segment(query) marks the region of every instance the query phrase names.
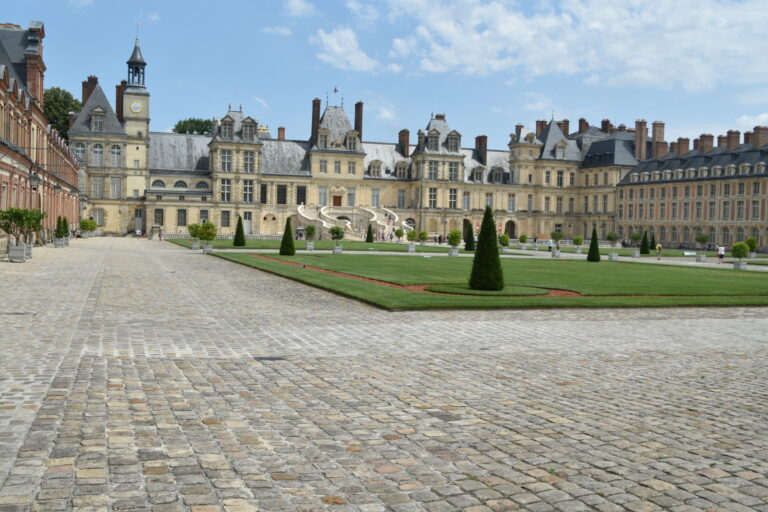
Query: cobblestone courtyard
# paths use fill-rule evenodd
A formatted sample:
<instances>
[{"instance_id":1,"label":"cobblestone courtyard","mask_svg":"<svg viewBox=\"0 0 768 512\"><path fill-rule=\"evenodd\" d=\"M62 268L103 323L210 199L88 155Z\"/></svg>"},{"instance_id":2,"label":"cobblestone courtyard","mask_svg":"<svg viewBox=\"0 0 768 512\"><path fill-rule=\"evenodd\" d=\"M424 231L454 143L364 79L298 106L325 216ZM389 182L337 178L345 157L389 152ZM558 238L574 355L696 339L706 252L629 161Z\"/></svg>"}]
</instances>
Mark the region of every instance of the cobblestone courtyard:
<instances>
[{"instance_id":1,"label":"cobblestone courtyard","mask_svg":"<svg viewBox=\"0 0 768 512\"><path fill-rule=\"evenodd\" d=\"M768 314L759 308L627 310L384 312L350 300L166 243L109 238L74 241L69 249L41 249L25 264L0 264L2 330L0 334L0 511L34 510L367 511L529 510L534 511L768 510Z\"/></svg>"}]
</instances>

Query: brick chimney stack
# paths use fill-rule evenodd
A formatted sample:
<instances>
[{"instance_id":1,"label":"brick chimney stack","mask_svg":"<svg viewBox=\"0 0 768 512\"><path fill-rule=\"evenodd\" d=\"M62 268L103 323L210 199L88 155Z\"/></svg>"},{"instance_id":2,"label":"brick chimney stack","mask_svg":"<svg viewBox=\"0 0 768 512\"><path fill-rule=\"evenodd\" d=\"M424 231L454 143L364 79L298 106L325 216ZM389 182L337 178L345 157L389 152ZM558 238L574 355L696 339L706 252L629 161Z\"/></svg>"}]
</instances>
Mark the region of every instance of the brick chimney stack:
<instances>
[{"instance_id":1,"label":"brick chimney stack","mask_svg":"<svg viewBox=\"0 0 768 512\"><path fill-rule=\"evenodd\" d=\"M320 113L321 105L321 101L319 98L315 98L312 102L311 134L310 145L313 146L317 144L317 139L319 127Z\"/></svg>"},{"instance_id":2,"label":"brick chimney stack","mask_svg":"<svg viewBox=\"0 0 768 512\"><path fill-rule=\"evenodd\" d=\"M752 144L756 147L761 147L766 144L768 144L768 126L756 126L754 129L753 141Z\"/></svg>"},{"instance_id":3,"label":"brick chimney stack","mask_svg":"<svg viewBox=\"0 0 768 512\"><path fill-rule=\"evenodd\" d=\"M641 119L636 121L635 126L635 156L638 161L646 160L647 156L647 125L646 121Z\"/></svg>"},{"instance_id":4,"label":"brick chimney stack","mask_svg":"<svg viewBox=\"0 0 768 512\"><path fill-rule=\"evenodd\" d=\"M753 133L748 131L744 133L744 143L746 144L750 144L752 143Z\"/></svg>"},{"instance_id":5,"label":"brick chimney stack","mask_svg":"<svg viewBox=\"0 0 768 512\"><path fill-rule=\"evenodd\" d=\"M601 131L605 132L606 133L610 133L613 126L609 119L603 119L601 122Z\"/></svg>"},{"instance_id":6,"label":"brick chimney stack","mask_svg":"<svg viewBox=\"0 0 768 512\"><path fill-rule=\"evenodd\" d=\"M359 140L362 142L363 140L363 101L358 101L355 105L355 115L354 128L358 133Z\"/></svg>"},{"instance_id":7,"label":"brick chimney stack","mask_svg":"<svg viewBox=\"0 0 768 512\"><path fill-rule=\"evenodd\" d=\"M589 122L583 117L579 119L578 123L578 130L579 134L583 134L587 131L589 127Z\"/></svg>"},{"instance_id":8,"label":"brick chimney stack","mask_svg":"<svg viewBox=\"0 0 768 512\"><path fill-rule=\"evenodd\" d=\"M283 126L279 126L278 129L278 140L283 141L285 140L285 127Z\"/></svg>"},{"instance_id":9,"label":"brick chimney stack","mask_svg":"<svg viewBox=\"0 0 768 512\"><path fill-rule=\"evenodd\" d=\"M714 137L712 134L701 134L699 138L699 150L701 153L705 153L713 149Z\"/></svg>"},{"instance_id":10,"label":"brick chimney stack","mask_svg":"<svg viewBox=\"0 0 768 512\"><path fill-rule=\"evenodd\" d=\"M667 145L664 139L665 125L663 121L654 121L652 124L652 150L654 158L659 158L664 156L667 152Z\"/></svg>"},{"instance_id":11,"label":"brick chimney stack","mask_svg":"<svg viewBox=\"0 0 768 512\"><path fill-rule=\"evenodd\" d=\"M564 120L557 122L558 125L561 130L567 138L570 132L569 129L569 121L568 119L564 119Z\"/></svg>"},{"instance_id":12,"label":"brick chimney stack","mask_svg":"<svg viewBox=\"0 0 768 512\"><path fill-rule=\"evenodd\" d=\"M693 149L694 151L698 151L699 149L699 138L695 138L693 141Z\"/></svg>"},{"instance_id":13,"label":"brick chimney stack","mask_svg":"<svg viewBox=\"0 0 768 512\"><path fill-rule=\"evenodd\" d=\"M720 147L726 147L727 145L727 137L724 135L719 135L717 138L717 146Z\"/></svg>"},{"instance_id":14,"label":"brick chimney stack","mask_svg":"<svg viewBox=\"0 0 768 512\"><path fill-rule=\"evenodd\" d=\"M515 127L515 132L518 142L522 139L522 131L524 127L524 125L522 124L516 124Z\"/></svg>"},{"instance_id":15,"label":"brick chimney stack","mask_svg":"<svg viewBox=\"0 0 768 512\"><path fill-rule=\"evenodd\" d=\"M547 123L546 120L537 120L536 123L536 135L537 139L543 132L545 128Z\"/></svg>"},{"instance_id":16,"label":"brick chimney stack","mask_svg":"<svg viewBox=\"0 0 768 512\"><path fill-rule=\"evenodd\" d=\"M403 129L398 133L399 144L401 148L401 154L408 159L409 155L410 144L409 139L409 129Z\"/></svg>"},{"instance_id":17,"label":"brick chimney stack","mask_svg":"<svg viewBox=\"0 0 768 512\"><path fill-rule=\"evenodd\" d=\"M127 86L127 82L128 81L124 80L115 86L116 88L116 96L115 105L116 115L119 121L123 122L124 118L123 105L123 98L124 92Z\"/></svg>"},{"instance_id":18,"label":"brick chimney stack","mask_svg":"<svg viewBox=\"0 0 768 512\"><path fill-rule=\"evenodd\" d=\"M627 130L627 128L625 124L620 124L617 129L618 132L626 132Z\"/></svg>"},{"instance_id":19,"label":"brick chimney stack","mask_svg":"<svg viewBox=\"0 0 768 512\"><path fill-rule=\"evenodd\" d=\"M740 132L737 130L729 130L727 133L727 146L729 150L735 149L739 145L740 139Z\"/></svg>"},{"instance_id":20,"label":"brick chimney stack","mask_svg":"<svg viewBox=\"0 0 768 512\"><path fill-rule=\"evenodd\" d=\"M90 75L87 80L82 82L82 103L84 106L89 97L95 88L98 82L98 78L96 76Z\"/></svg>"},{"instance_id":21,"label":"brick chimney stack","mask_svg":"<svg viewBox=\"0 0 768 512\"><path fill-rule=\"evenodd\" d=\"M678 138L677 145L677 153L678 155L682 155L689 152L689 148L690 140L687 138Z\"/></svg>"},{"instance_id":22,"label":"brick chimney stack","mask_svg":"<svg viewBox=\"0 0 768 512\"><path fill-rule=\"evenodd\" d=\"M483 135L480 135L475 138L475 149L477 154L477 158L479 162L483 165L487 165L487 136Z\"/></svg>"}]
</instances>

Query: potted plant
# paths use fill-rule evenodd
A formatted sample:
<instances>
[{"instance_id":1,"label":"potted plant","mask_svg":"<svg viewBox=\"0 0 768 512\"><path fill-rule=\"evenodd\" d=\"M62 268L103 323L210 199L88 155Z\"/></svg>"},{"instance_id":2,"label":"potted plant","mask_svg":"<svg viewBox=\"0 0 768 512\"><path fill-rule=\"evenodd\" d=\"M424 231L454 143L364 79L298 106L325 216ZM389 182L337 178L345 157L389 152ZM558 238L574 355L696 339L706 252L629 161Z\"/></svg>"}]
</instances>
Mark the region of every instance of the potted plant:
<instances>
[{"instance_id":1,"label":"potted plant","mask_svg":"<svg viewBox=\"0 0 768 512\"><path fill-rule=\"evenodd\" d=\"M637 246L638 242L642 239L642 234L638 232L637 232L630 234L630 238L633 242L632 253L632 257L636 258L640 256L640 250Z\"/></svg>"},{"instance_id":2,"label":"potted plant","mask_svg":"<svg viewBox=\"0 0 768 512\"><path fill-rule=\"evenodd\" d=\"M314 237L316 233L316 227L310 223L309 225L305 226L304 230L304 234L306 238L306 250L314 251Z\"/></svg>"},{"instance_id":3,"label":"potted plant","mask_svg":"<svg viewBox=\"0 0 768 512\"><path fill-rule=\"evenodd\" d=\"M458 246L462 240L462 234L460 230L453 230L448 233L447 240L450 247L449 252L449 257L454 257L459 255L459 251Z\"/></svg>"},{"instance_id":4,"label":"potted plant","mask_svg":"<svg viewBox=\"0 0 768 512\"><path fill-rule=\"evenodd\" d=\"M63 248L65 245L65 240L66 232L62 228L63 220L61 216L58 216L56 224L56 227L54 231L54 248Z\"/></svg>"},{"instance_id":5,"label":"potted plant","mask_svg":"<svg viewBox=\"0 0 768 512\"><path fill-rule=\"evenodd\" d=\"M398 243L400 242L404 234L404 230L401 228L399 228L394 231L394 235L397 237L398 241Z\"/></svg>"},{"instance_id":6,"label":"potted plant","mask_svg":"<svg viewBox=\"0 0 768 512\"><path fill-rule=\"evenodd\" d=\"M583 237L579 236L575 236L572 240L573 245L575 246L575 250L576 254L581 254L582 252L582 246L584 241Z\"/></svg>"},{"instance_id":7,"label":"potted plant","mask_svg":"<svg viewBox=\"0 0 768 512\"><path fill-rule=\"evenodd\" d=\"M24 233L25 217L25 210L20 208L9 208L8 210L0 211L0 230L4 231L10 237L14 237L14 244L9 246L8 258L12 262L24 262L25 258L26 248L22 241L22 237Z\"/></svg>"},{"instance_id":8,"label":"potted plant","mask_svg":"<svg viewBox=\"0 0 768 512\"><path fill-rule=\"evenodd\" d=\"M528 236L525 234L521 234L519 237L520 248L524 250L527 250L527 246Z\"/></svg>"},{"instance_id":9,"label":"potted plant","mask_svg":"<svg viewBox=\"0 0 768 512\"><path fill-rule=\"evenodd\" d=\"M564 235L561 231L554 231L550 233L551 239L555 242L555 246L552 251L552 258L560 258L560 253L559 242L563 239Z\"/></svg>"},{"instance_id":10,"label":"potted plant","mask_svg":"<svg viewBox=\"0 0 768 512\"><path fill-rule=\"evenodd\" d=\"M756 258L757 254L756 254L758 246L758 241L755 237L750 237L746 239L744 243L749 247L749 258L752 259Z\"/></svg>"},{"instance_id":11,"label":"potted plant","mask_svg":"<svg viewBox=\"0 0 768 512\"><path fill-rule=\"evenodd\" d=\"M200 228L200 224L192 223L187 226L188 232L192 238L191 245L191 249L194 250L200 249L200 243L199 236L198 232Z\"/></svg>"},{"instance_id":12,"label":"potted plant","mask_svg":"<svg viewBox=\"0 0 768 512\"><path fill-rule=\"evenodd\" d=\"M96 230L98 226L95 220L89 219L82 219L80 222L80 228L84 236L86 237L90 236L92 232Z\"/></svg>"},{"instance_id":13,"label":"potted plant","mask_svg":"<svg viewBox=\"0 0 768 512\"><path fill-rule=\"evenodd\" d=\"M417 233L415 229L411 229L407 232L406 237L409 242L408 247L408 253L415 253L415 243L413 243L417 240L418 236L418 231Z\"/></svg>"},{"instance_id":14,"label":"potted plant","mask_svg":"<svg viewBox=\"0 0 768 512\"><path fill-rule=\"evenodd\" d=\"M428 238L428 235L426 231L421 231L419 232L418 233L418 239L420 243L420 245L424 246Z\"/></svg>"},{"instance_id":15,"label":"potted plant","mask_svg":"<svg viewBox=\"0 0 768 512\"><path fill-rule=\"evenodd\" d=\"M736 270L747 270L747 262L741 260L749 255L750 249L749 245L743 242L738 242L731 247L731 252L733 256L740 260L733 262L734 268Z\"/></svg>"},{"instance_id":16,"label":"potted plant","mask_svg":"<svg viewBox=\"0 0 768 512\"><path fill-rule=\"evenodd\" d=\"M507 234L503 233L504 234L499 235L498 240L501 250L502 253L507 253L508 251L509 241L509 237Z\"/></svg>"},{"instance_id":17,"label":"potted plant","mask_svg":"<svg viewBox=\"0 0 768 512\"><path fill-rule=\"evenodd\" d=\"M344 229L340 226L332 226L329 230L331 237L335 242L333 249L333 254L342 254L343 249L339 242L343 239L345 233Z\"/></svg>"},{"instance_id":18,"label":"potted plant","mask_svg":"<svg viewBox=\"0 0 768 512\"><path fill-rule=\"evenodd\" d=\"M26 240L26 248L25 257L28 259L32 257L33 235L37 233L37 240L42 241L42 237L40 235L42 228L42 220L45 218L46 214L38 210L25 210L24 232Z\"/></svg>"},{"instance_id":19,"label":"potted plant","mask_svg":"<svg viewBox=\"0 0 768 512\"><path fill-rule=\"evenodd\" d=\"M617 233L613 232L609 232L606 236L606 240L610 242L612 247L615 247L616 242L619 240L619 236Z\"/></svg>"},{"instance_id":20,"label":"potted plant","mask_svg":"<svg viewBox=\"0 0 768 512\"><path fill-rule=\"evenodd\" d=\"M203 221L197 230L197 235L199 239L204 243L202 248L203 254L209 254L212 250L212 241L215 239L217 232L216 226L212 222L208 221Z\"/></svg>"},{"instance_id":21,"label":"potted plant","mask_svg":"<svg viewBox=\"0 0 768 512\"><path fill-rule=\"evenodd\" d=\"M709 236L705 234L699 234L694 238L699 246L699 248L703 249L709 240ZM706 262L706 253L703 252L696 255L696 262Z\"/></svg>"}]
</instances>

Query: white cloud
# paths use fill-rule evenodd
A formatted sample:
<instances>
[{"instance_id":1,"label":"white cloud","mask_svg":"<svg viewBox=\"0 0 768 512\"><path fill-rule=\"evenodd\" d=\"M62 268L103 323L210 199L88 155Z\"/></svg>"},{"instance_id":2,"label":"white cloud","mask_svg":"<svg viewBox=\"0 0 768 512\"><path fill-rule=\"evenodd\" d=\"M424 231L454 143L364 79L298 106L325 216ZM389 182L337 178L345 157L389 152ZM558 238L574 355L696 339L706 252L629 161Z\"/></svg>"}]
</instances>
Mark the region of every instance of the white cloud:
<instances>
[{"instance_id":1,"label":"white cloud","mask_svg":"<svg viewBox=\"0 0 768 512\"><path fill-rule=\"evenodd\" d=\"M756 126L764 126L768 125L768 112L754 115L743 115L737 118L737 127L744 131L750 131Z\"/></svg>"},{"instance_id":2,"label":"white cloud","mask_svg":"<svg viewBox=\"0 0 768 512\"><path fill-rule=\"evenodd\" d=\"M68 0L69 5L74 8L77 9L82 9L88 6L93 4L93 0Z\"/></svg>"},{"instance_id":3,"label":"white cloud","mask_svg":"<svg viewBox=\"0 0 768 512\"><path fill-rule=\"evenodd\" d=\"M390 57L408 57L424 71L438 73L462 73L468 75L488 75L503 71L512 71L526 78L554 74L583 75L585 82L591 84L650 86L667 89L709 89L720 83L756 84L768 81L768 66L762 65L758 56L768 53L768 38L764 37L763 29L768 23L768 11L763 0L625 0L617 3L600 0L554 0L530 10L519 8L523 3L494 0L386 0L389 8L386 19L406 27L415 19L415 24L393 41Z\"/></svg>"},{"instance_id":4,"label":"white cloud","mask_svg":"<svg viewBox=\"0 0 768 512\"><path fill-rule=\"evenodd\" d=\"M270 106L268 104L264 99L254 96L253 95L252 100L264 107L265 109L270 110Z\"/></svg>"},{"instance_id":5,"label":"white cloud","mask_svg":"<svg viewBox=\"0 0 768 512\"><path fill-rule=\"evenodd\" d=\"M378 109L378 113L376 116L377 119L388 120L394 120L398 118L393 111L389 107L379 106Z\"/></svg>"},{"instance_id":6,"label":"white cloud","mask_svg":"<svg viewBox=\"0 0 768 512\"><path fill-rule=\"evenodd\" d=\"M363 51L359 47L355 32L347 27L327 32L321 29L314 35L310 37L310 42L319 46L321 51L316 55L319 59L340 69L358 71L375 71L381 66L378 61L370 57Z\"/></svg>"},{"instance_id":7,"label":"white cloud","mask_svg":"<svg viewBox=\"0 0 768 512\"><path fill-rule=\"evenodd\" d=\"M529 92L524 95L529 99L522 107L524 110L550 115L554 109L553 101L548 97L542 94L534 92Z\"/></svg>"},{"instance_id":8,"label":"white cloud","mask_svg":"<svg viewBox=\"0 0 768 512\"><path fill-rule=\"evenodd\" d=\"M356 0L350 0L346 2L347 8L356 16L362 20L368 22L376 21L379 17L379 11L372 4L364 4Z\"/></svg>"},{"instance_id":9,"label":"white cloud","mask_svg":"<svg viewBox=\"0 0 768 512\"><path fill-rule=\"evenodd\" d=\"M268 34L272 34L284 36L289 36L293 33L289 28L280 26L276 26L274 27L265 27L261 29L261 31Z\"/></svg>"},{"instance_id":10,"label":"white cloud","mask_svg":"<svg viewBox=\"0 0 768 512\"><path fill-rule=\"evenodd\" d=\"M161 18L159 13L155 12L151 12L146 15L142 16L142 21L144 21L148 23L154 23L158 22Z\"/></svg>"},{"instance_id":11,"label":"white cloud","mask_svg":"<svg viewBox=\"0 0 768 512\"><path fill-rule=\"evenodd\" d=\"M316 9L313 4L305 0L285 0L285 8L290 16L296 17L300 17L309 16L316 14Z\"/></svg>"}]
</instances>

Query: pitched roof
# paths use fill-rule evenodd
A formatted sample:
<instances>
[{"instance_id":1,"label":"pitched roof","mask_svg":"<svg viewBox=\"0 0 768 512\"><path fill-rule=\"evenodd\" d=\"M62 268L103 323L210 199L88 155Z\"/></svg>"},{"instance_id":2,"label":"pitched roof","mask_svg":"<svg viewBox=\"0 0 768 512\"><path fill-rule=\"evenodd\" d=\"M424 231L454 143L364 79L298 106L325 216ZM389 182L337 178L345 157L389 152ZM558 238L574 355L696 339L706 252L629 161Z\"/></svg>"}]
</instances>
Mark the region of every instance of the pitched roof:
<instances>
[{"instance_id":1,"label":"pitched roof","mask_svg":"<svg viewBox=\"0 0 768 512\"><path fill-rule=\"evenodd\" d=\"M327 106L320 120L319 125L319 129L327 129L329 133L329 146L339 142L343 144L346 139L347 133L353 129L343 107L335 106Z\"/></svg>"},{"instance_id":2,"label":"pitched roof","mask_svg":"<svg viewBox=\"0 0 768 512\"><path fill-rule=\"evenodd\" d=\"M428 144L425 144L421 147L417 145L414 153L434 154L457 155L458 152L449 151L447 144L448 135L454 132L448 124L444 114L438 114L430 119L425 131L419 130L419 136L427 138L432 131L438 132L438 147L437 151L428 149Z\"/></svg>"},{"instance_id":3,"label":"pitched roof","mask_svg":"<svg viewBox=\"0 0 768 512\"><path fill-rule=\"evenodd\" d=\"M538 138L544 143L540 155L540 159L545 160L553 160L557 158L556 149L563 140L565 144L564 160L581 161L581 154L576 141L566 138L559 126L554 120L551 120Z\"/></svg>"},{"instance_id":4,"label":"pitched roof","mask_svg":"<svg viewBox=\"0 0 768 512\"><path fill-rule=\"evenodd\" d=\"M268 133L259 133L258 125L258 121L248 116L244 116L242 110L233 110L230 108L225 116L221 118L214 118L214 135L213 140L225 140L229 142L243 142L254 143L258 142L261 137L270 138ZM221 123L229 118L233 123L233 134L232 138L224 139L222 137ZM254 126L254 130L253 139L245 140L242 135L242 128L245 121L253 122Z\"/></svg>"},{"instance_id":5,"label":"pitched roof","mask_svg":"<svg viewBox=\"0 0 768 512\"><path fill-rule=\"evenodd\" d=\"M150 132L149 155L149 165L151 170L184 170L209 171L209 159L208 144L211 140L210 136L157 132Z\"/></svg>"},{"instance_id":6,"label":"pitched roof","mask_svg":"<svg viewBox=\"0 0 768 512\"><path fill-rule=\"evenodd\" d=\"M78 134L86 134L91 133L91 122L92 112L97 109L102 109L104 116L104 122L103 133L124 135L125 131L122 124L117 118L100 85L97 82L94 88L69 131L69 133Z\"/></svg>"},{"instance_id":7,"label":"pitched roof","mask_svg":"<svg viewBox=\"0 0 768 512\"><path fill-rule=\"evenodd\" d=\"M146 64L141 52L140 47L139 39L137 37L133 51L130 57L127 62L129 64Z\"/></svg>"},{"instance_id":8,"label":"pitched roof","mask_svg":"<svg viewBox=\"0 0 768 512\"><path fill-rule=\"evenodd\" d=\"M614 165L625 166L636 166L638 162L634 155L634 140L624 136L614 136L619 134L617 133L600 140L593 141L585 154L581 168L588 168Z\"/></svg>"},{"instance_id":9,"label":"pitched roof","mask_svg":"<svg viewBox=\"0 0 768 512\"><path fill-rule=\"evenodd\" d=\"M261 150L260 167L260 171L265 174L287 175L294 176L310 176L309 163L307 156L309 148L309 142L305 141L281 140L272 139L263 141Z\"/></svg>"}]
</instances>

